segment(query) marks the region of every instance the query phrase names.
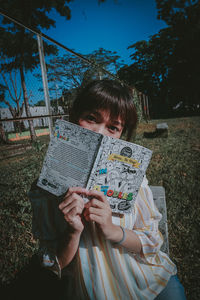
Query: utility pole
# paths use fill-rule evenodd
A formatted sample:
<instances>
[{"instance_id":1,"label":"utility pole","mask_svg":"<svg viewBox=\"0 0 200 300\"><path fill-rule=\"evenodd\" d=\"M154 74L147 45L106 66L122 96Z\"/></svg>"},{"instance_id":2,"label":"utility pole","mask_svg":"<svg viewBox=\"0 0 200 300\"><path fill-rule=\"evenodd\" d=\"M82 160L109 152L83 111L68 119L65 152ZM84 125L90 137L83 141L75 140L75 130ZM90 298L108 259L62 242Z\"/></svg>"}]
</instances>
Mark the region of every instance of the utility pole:
<instances>
[{"instance_id":1,"label":"utility pole","mask_svg":"<svg viewBox=\"0 0 200 300\"><path fill-rule=\"evenodd\" d=\"M50 100L49 95L48 84L46 68L45 59L44 54L43 41L40 35L38 33L37 35L38 45L40 61L42 76L44 92L45 101L46 105L47 113L48 115L52 115L52 114L50 107ZM53 126L52 117L49 117L48 119L50 136L52 136L53 132Z\"/></svg>"}]
</instances>

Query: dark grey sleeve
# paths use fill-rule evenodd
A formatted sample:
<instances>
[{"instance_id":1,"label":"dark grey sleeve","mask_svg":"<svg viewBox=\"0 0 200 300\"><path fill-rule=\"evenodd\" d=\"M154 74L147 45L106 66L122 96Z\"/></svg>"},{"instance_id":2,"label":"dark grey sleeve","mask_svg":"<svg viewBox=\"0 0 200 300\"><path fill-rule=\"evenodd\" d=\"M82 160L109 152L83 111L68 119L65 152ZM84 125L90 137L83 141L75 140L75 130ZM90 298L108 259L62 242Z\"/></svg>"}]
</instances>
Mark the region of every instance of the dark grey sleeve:
<instances>
[{"instance_id":1,"label":"dark grey sleeve","mask_svg":"<svg viewBox=\"0 0 200 300\"><path fill-rule=\"evenodd\" d=\"M62 201L63 197L57 197L36 186L36 180L32 185L30 191L28 192L28 196L31 202L32 210L32 231L34 238L39 239L43 243L45 240L47 244L56 244L61 239L63 235L67 230L67 224L64 218L62 213L58 207L59 203Z\"/></svg>"},{"instance_id":2,"label":"dark grey sleeve","mask_svg":"<svg viewBox=\"0 0 200 300\"><path fill-rule=\"evenodd\" d=\"M63 239L63 236L66 240L68 229L67 224L62 213L58 207L59 203L62 201L63 197L58 197L44 190L37 186L37 180L32 185L28 195L32 208L32 232L35 239L39 239L39 251L38 253L40 260L42 266L52 271L60 277L61 277L61 271L57 257L57 251L59 246Z\"/></svg>"}]
</instances>

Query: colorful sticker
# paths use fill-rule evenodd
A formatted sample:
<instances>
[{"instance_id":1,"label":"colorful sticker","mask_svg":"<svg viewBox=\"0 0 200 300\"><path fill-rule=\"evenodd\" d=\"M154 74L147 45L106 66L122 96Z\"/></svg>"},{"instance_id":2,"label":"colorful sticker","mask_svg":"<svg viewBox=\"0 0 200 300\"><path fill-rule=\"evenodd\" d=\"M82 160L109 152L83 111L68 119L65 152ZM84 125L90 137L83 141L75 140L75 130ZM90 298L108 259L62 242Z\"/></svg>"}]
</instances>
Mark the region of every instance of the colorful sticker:
<instances>
[{"instance_id":1,"label":"colorful sticker","mask_svg":"<svg viewBox=\"0 0 200 300\"><path fill-rule=\"evenodd\" d=\"M111 153L108 157L108 160L115 160L130 164L134 167L137 168L139 168L140 163L136 160L132 158L127 157L120 155L112 153L112 155Z\"/></svg>"}]
</instances>

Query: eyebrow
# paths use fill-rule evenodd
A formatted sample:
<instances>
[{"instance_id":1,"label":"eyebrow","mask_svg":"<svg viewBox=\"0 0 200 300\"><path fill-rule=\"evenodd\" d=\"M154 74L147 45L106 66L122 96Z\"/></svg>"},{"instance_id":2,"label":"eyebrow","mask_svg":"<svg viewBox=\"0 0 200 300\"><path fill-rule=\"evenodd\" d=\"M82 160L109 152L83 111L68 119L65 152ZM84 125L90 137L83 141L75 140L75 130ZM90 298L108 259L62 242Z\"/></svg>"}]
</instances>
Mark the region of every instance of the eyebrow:
<instances>
[{"instance_id":1,"label":"eyebrow","mask_svg":"<svg viewBox=\"0 0 200 300\"><path fill-rule=\"evenodd\" d=\"M111 118L111 121L113 124L114 125L123 127L124 126L123 123L117 120L112 120ZM100 118L102 117L101 113L100 113L97 111L92 111L94 112L90 112Z\"/></svg>"},{"instance_id":2,"label":"eyebrow","mask_svg":"<svg viewBox=\"0 0 200 300\"><path fill-rule=\"evenodd\" d=\"M124 127L122 126L124 125L120 122L116 120L111 120L113 124L120 126Z\"/></svg>"}]
</instances>

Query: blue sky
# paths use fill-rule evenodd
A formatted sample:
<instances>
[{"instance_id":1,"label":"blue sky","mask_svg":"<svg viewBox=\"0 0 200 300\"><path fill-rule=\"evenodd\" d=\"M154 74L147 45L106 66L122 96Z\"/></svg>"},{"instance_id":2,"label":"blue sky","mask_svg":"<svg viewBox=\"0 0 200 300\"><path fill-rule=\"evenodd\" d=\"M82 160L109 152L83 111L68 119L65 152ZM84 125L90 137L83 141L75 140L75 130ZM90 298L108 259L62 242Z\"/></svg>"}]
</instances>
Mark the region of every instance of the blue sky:
<instances>
[{"instance_id":1,"label":"blue sky","mask_svg":"<svg viewBox=\"0 0 200 300\"><path fill-rule=\"evenodd\" d=\"M88 54L101 47L107 50L116 51L117 53L126 64L130 65L132 62L130 56L132 49L127 50L127 47L138 41L144 40L148 40L151 35L158 33L158 31L166 26L166 25L163 21L157 20L156 0L106 0L104 3L98 4L98 0L75 0L69 3L69 6L71 10L71 19L67 20L54 11L50 12L50 17L56 21L55 27L48 30L43 30L42 32L61 43L67 47L76 51L83 55ZM44 97L43 93L38 90L42 82L40 82L29 72L28 76L26 76L26 81L28 90L32 91L33 96L30 101L31 105ZM49 96L55 98L55 95L52 94ZM5 106L3 103L1 106Z\"/></svg>"},{"instance_id":2,"label":"blue sky","mask_svg":"<svg viewBox=\"0 0 200 300\"><path fill-rule=\"evenodd\" d=\"M56 27L43 32L67 47L76 51L84 55L89 53L101 47L107 50L116 51L119 56L124 60L126 64L131 64L130 53L131 55L131 50L127 50L127 47L140 40L148 40L148 38L166 26L164 22L160 20L157 20L157 13L155 0L107 0L104 3L98 4L98 0L75 0L69 3L72 15L70 20L68 22L65 18L61 17L54 11L50 12L50 17L56 21Z\"/></svg>"}]
</instances>

